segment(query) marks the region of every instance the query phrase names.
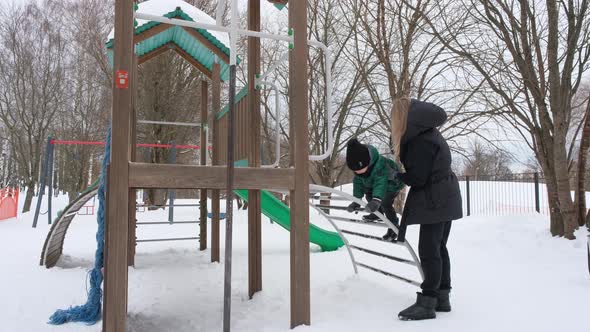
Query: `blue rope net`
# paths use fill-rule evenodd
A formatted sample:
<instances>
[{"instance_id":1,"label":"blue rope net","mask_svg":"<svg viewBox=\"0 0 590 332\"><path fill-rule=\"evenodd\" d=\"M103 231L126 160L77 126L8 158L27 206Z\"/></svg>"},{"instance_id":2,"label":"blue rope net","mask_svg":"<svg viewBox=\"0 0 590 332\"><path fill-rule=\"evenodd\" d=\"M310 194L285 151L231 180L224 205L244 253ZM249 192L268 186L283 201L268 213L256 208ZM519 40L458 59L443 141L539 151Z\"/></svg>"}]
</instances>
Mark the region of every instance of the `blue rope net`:
<instances>
[{"instance_id":1,"label":"blue rope net","mask_svg":"<svg viewBox=\"0 0 590 332\"><path fill-rule=\"evenodd\" d=\"M58 309L49 319L49 324L59 325L69 322L82 322L90 325L94 324L101 319L101 308L102 292L101 285L103 280L103 276L101 270L103 266L103 258L106 212L105 206L106 172L107 166L110 159L110 145L111 131L109 127L107 134L105 150L102 166L98 195L99 206L97 216L98 229L96 235L97 246L95 254L95 264L93 268L89 273L90 277L90 289L88 292L88 298L85 304L67 309Z\"/></svg>"}]
</instances>

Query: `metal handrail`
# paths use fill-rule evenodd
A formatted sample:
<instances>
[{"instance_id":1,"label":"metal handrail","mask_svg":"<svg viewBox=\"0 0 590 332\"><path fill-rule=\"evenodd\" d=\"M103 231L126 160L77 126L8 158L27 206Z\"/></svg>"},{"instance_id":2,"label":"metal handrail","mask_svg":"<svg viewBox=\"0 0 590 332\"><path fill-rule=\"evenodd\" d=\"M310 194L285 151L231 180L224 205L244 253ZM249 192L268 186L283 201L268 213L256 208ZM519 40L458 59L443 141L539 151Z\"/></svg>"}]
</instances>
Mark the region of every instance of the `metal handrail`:
<instances>
[{"instance_id":1,"label":"metal handrail","mask_svg":"<svg viewBox=\"0 0 590 332\"><path fill-rule=\"evenodd\" d=\"M356 261L352 252L351 247L347 239L341 231L339 227L334 223L330 216L323 211L312 204L310 204L311 207L317 211L329 221L343 241L346 247L353 266L354 274L358 274L357 262Z\"/></svg>"}]
</instances>

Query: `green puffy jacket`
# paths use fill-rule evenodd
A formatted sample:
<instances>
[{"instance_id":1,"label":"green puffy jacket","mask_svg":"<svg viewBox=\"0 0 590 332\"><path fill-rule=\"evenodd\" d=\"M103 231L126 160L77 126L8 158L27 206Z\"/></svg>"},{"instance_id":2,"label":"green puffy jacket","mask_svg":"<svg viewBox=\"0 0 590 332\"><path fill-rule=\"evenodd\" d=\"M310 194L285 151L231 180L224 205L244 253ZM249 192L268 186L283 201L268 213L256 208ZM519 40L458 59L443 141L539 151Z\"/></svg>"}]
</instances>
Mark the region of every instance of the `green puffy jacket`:
<instances>
[{"instance_id":1,"label":"green puffy jacket","mask_svg":"<svg viewBox=\"0 0 590 332\"><path fill-rule=\"evenodd\" d=\"M371 158L369 166L370 174L367 176L363 176L355 175L353 181L353 195L358 198L362 198L367 192L372 192L372 196L375 198L384 199L386 192L399 192L405 185L395 177L395 173L399 171L399 167L396 162L380 155L377 149L371 145L367 145Z\"/></svg>"}]
</instances>

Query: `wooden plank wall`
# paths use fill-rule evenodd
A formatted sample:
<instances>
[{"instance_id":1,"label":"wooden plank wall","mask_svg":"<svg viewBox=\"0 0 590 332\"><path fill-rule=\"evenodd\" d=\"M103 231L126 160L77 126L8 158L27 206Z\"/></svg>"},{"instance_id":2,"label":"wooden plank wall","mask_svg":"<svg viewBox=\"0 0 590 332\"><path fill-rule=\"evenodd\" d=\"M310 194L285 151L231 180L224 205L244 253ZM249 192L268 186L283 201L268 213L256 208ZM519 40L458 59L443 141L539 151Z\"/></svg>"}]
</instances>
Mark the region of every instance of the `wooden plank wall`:
<instances>
[{"instance_id":1,"label":"wooden plank wall","mask_svg":"<svg viewBox=\"0 0 590 332\"><path fill-rule=\"evenodd\" d=\"M235 113L235 128L236 130L234 143L235 151L235 161L246 159L248 158L248 145L251 131L250 130L248 114L248 97L244 97L236 104ZM219 149L219 165L225 165L227 160L227 136L228 124L227 122L228 118L224 115L221 119L216 119L219 130L215 134L216 136L215 141L220 143L212 148Z\"/></svg>"}]
</instances>

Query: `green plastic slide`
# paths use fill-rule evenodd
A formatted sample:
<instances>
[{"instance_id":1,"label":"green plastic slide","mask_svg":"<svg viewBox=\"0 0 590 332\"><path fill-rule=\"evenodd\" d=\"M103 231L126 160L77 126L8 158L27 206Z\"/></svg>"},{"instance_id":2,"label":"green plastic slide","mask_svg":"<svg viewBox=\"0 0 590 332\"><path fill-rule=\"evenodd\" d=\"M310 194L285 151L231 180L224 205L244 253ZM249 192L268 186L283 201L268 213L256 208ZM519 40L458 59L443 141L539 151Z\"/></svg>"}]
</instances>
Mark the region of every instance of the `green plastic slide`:
<instances>
[{"instance_id":1,"label":"green plastic slide","mask_svg":"<svg viewBox=\"0 0 590 332\"><path fill-rule=\"evenodd\" d=\"M273 221L281 226L288 231L290 230L290 209L283 203L268 191L261 191L261 205L262 213ZM322 251L334 251L344 245L344 243L338 234L339 233L324 230L310 223L310 242L320 246ZM247 202L248 199L248 190L235 190L236 195Z\"/></svg>"}]
</instances>

